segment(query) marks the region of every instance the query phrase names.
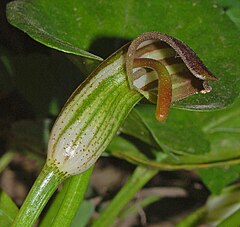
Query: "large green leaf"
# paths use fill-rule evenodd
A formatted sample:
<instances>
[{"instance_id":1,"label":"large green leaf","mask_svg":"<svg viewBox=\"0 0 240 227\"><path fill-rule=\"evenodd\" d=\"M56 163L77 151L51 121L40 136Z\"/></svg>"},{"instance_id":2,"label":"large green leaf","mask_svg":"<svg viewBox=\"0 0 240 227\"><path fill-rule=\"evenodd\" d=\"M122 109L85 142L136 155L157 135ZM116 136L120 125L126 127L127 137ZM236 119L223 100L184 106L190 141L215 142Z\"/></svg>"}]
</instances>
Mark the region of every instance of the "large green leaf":
<instances>
[{"instance_id":1,"label":"large green leaf","mask_svg":"<svg viewBox=\"0 0 240 227\"><path fill-rule=\"evenodd\" d=\"M13 3L9 4L9 12L8 16L11 21L15 21L18 25L16 25L20 27L36 40L41 42L50 47L69 53L73 53L92 58L102 60L99 57L85 51L81 44L79 47L79 42L81 36L85 35L79 33L78 37L75 35L78 23L81 18L77 8L80 3L76 4L72 1L71 2L61 1L34 1L20 1Z\"/></svg>"},{"instance_id":2,"label":"large green leaf","mask_svg":"<svg viewBox=\"0 0 240 227\"><path fill-rule=\"evenodd\" d=\"M133 110L133 114L137 114L139 119L146 128L148 130L141 130L143 131L150 132L153 137L158 145L163 149L168 152L176 153L181 154L187 154L185 153L194 154L205 153L209 151L209 142L204 138L204 134L193 124L189 124L189 121L194 122L193 115L188 118L184 117L184 112L183 114L179 114L180 111L171 113L167 122L162 123L158 122L154 117L153 119L155 109L153 105L140 105ZM133 135L139 134L139 130L133 130ZM128 123L130 118L125 122ZM142 133L144 135L148 133ZM131 125L135 125L134 123Z\"/></svg>"},{"instance_id":3,"label":"large green leaf","mask_svg":"<svg viewBox=\"0 0 240 227\"><path fill-rule=\"evenodd\" d=\"M174 162L179 164L194 163L205 163L236 159L240 157L240 118L238 117L240 114L240 98L232 106L222 110L207 112L191 112L182 110L172 109L169 118L166 123L160 124L148 116L154 115L155 109L153 105L141 105L134 109L132 114L139 116L139 124L141 121L141 131L130 129L134 127L135 121L131 117L127 119L122 131L139 139L139 133L145 135L150 134L162 149L168 147L170 152L175 152L174 147L179 145L183 155L177 157ZM206 155L201 153L201 148L206 149L208 148L206 140L210 143L209 153ZM188 149L192 147L196 146L196 150L191 154ZM145 137L145 142L152 144L150 137ZM184 145L180 144L183 139ZM128 127L125 130L125 124Z\"/></svg>"},{"instance_id":4,"label":"large green leaf","mask_svg":"<svg viewBox=\"0 0 240 227\"><path fill-rule=\"evenodd\" d=\"M196 95L174 105L177 107L196 109L201 109L218 108L223 107L232 102L235 97L239 94L239 76L237 80L235 76L240 74L240 66L238 63L238 58L240 46L239 39L240 34L228 17L222 13L222 9L217 7L214 1L210 1L206 0L198 2L194 1L166 1L162 0L142 1L130 1L125 0L109 1L103 1L95 3L88 1L81 2L77 1L41 0L30 1L26 0L19 0L9 3L7 13L8 19L11 23L29 34L30 36L48 46L64 51L92 58L97 57L85 52L87 50L100 50L100 55L104 56L107 51L109 54L109 47L112 51L121 45L123 39L131 39L143 32L148 31L160 31L174 36L182 40L195 50L215 75L221 80L212 84L213 90L212 94L202 95Z\"/></svg>"},{"instance_id":5,"label":"large green leaf","mask_svg":"<svg viewBox=\"0 0 240 227\"><path fill-rule=\"evenodd\" d=\"M222 110L205 113L193 113L196 117L196 122L203 131L207 138L211 143L211 152L206 156L199 156L198 160L193 157L188 156L183 157L181 161L188 162L204 162L237 159L240 157L240 118L238 117L240 114L240 98L230 107L226 109Z\"/></svg>"},{"instance_id":6,"label":"large green leaf","mask_svg":"<svg viewBox=\"0 0 240 227\"><path fill-rule=\"evenodd\" d=\"M235 165L231 166L225 167L212 168L206 169L202 169L198 170L198 172L204 182L211 191L215 194L219 194L224 187L228 184L239 178L240 169L240 165Z\"/></svg>"}]
</instances>

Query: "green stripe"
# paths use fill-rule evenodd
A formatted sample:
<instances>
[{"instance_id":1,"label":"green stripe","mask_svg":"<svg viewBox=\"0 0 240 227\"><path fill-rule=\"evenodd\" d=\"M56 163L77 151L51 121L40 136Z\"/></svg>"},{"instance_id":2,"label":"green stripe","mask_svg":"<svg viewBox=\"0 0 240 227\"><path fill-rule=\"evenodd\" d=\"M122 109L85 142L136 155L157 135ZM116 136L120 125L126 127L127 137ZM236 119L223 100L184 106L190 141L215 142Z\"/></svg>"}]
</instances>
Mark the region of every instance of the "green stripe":
<instances>
[{"instance_id":1,"label":"green stripe","mask_svg":"<svg viewBox=\"0 0 240 227\"><path fill-rule=\"evenodd\" d=\"M101 122L107 121L106 120L106 119L110 114L105 110L110 110L111 106L114 104L115 100L119 94L119 91L121 87L121 85L120 83L117 89L117 86L113 87L111 87L110 93L107 93L112 95L105 95L105 100L104 98L100 104L99 102L97 106L94 106L94 112L92 112L91 116L89 116L88 120L85 125L81 130L76 138L74 142L76 142L83 133L82 133L89 125L90 124L91 126L91 121L92 123L94 119L99 119L96 121ZM104 115L103 113L105 112L106 114ZM123 80L122 84L124 82ZM99 129L100 131L100 128ZM91 141L90 142L91 144ZM87 147L86 148L87 150Z\"/></svg>"},{"instance_id":2,"label":"green stripe","mask_svg":"<svg viewBox=\"0 0 240 227\"><path fill-rule=\"evenodd\" d=\"M100 129L101 130L98 130L94 136L94 140L90 141L87 148L85 149L88 149L93 145L95 149L93 152L95 154L88 157L90 158L86 161L86 165L97 158L106 148L106 147L116 133L119 127L123 122L123 121L131 109L141 98L142 97L135 93L136 94L129 94L129 92L125 92L129 90L129 88L125 85L127 84L122 84L121 89L121 93L116 98L114 101L114 106L113 104L110 110L109 108L107 113L106 111L106 117L103 122L103 124ZM98 142L98 144L97 145L94 143ZM105 108L105 106L102 107Z\"/></svg>"},{"instance_id":3,"label":"green stripe","mask_svg":"<svg viewBox=\"0 0 240 227\"><path fill-rule=\"evenodd\" d=\"M111 90L113 90L114 89L112 85L116 84L115 82L120 79L119 78L119 72L117 72L117 73L104 80L99 84L98 89L96 89L88 96L83 100L79 99L80 106L79 104L78 106L78 110L72 116L72 117L65 126L61 130L61 132L59 132L57 140L55 142L54 148L66 131L74 124L79 117L80 116L84 116L84 112L87 110L91 109L91 116L94 117L94 113L98 112L98 108L101 104L102 105L103 100L109 97L109 96L105 94L110 94ZM84 130L89 122L89 119L86 123L85 121L85 127L82 129ZM71 113L71 109L69 109L67 114ZM78 96L82 95L81 94L81 91L79 91ZM125 80L121 77L121 81ZM65 114L64 110L62 114ZM54 154L55 148L53 151Z\"/></svg>"}]
</instances>

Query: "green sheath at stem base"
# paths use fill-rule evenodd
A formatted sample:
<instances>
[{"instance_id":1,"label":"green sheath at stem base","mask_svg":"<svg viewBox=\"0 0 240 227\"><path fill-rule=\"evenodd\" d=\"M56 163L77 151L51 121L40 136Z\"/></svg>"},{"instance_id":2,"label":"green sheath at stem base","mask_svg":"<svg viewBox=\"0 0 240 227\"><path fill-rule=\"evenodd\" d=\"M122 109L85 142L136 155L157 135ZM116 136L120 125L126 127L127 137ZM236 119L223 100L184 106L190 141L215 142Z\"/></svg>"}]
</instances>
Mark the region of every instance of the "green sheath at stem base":
<instances>
[{"instance_id":1,"label":"green sheath at stem base","mask_svg":"<svg viewBox=\"0 0 240 227\"><path fill-rule=\"evenodd\" d=\"M69 176L64 173L60 172L58 168L54 165L53 164L51 165L45 165L42 170L40 174L34 184L23 204L12 226L15 227L28 227L33 226L33 225L48 201L59 185L62 182Z\"/></svg>"},{"instance_id":2,"label":"green sheath at stem base","mask_svg":"<svg viewBox=\"0 0 240 227\"><path fill-rule=\"evenodd\" d=\"M88 170L81 174L74 176L70 178L65 181L62 190L57 195L40 224L40 227L50 227L48 226L54 227L63 226L65 227L70 226L75 216L84 197L93 168L92 166Z\"/></svg>"}]
</instances>

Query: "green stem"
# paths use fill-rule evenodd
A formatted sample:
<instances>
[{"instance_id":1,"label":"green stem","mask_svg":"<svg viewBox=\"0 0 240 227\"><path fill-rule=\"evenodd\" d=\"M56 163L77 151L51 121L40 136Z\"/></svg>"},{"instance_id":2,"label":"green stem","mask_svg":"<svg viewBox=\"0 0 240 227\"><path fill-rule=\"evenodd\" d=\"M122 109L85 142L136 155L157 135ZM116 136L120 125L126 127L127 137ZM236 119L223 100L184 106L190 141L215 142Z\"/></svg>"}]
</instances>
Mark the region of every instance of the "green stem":
<instances>
[{"instance_id":1,"label":"green stem","mask_svg":"<svg viewBox=\"0 0 240 227\"><path fill-rule=\"evenodd\" d=\"M184 164L164 163L158 162L154 160L146 159L144 159L138 156L134 156L130 154L117 150L114 150L110 153L114 156L118 158L129 160L129 161L138 165L149 166L147 167L157 169L162 171L164 170L168 171L168 170L172 171L173 170L183 170L181 169L188 170L205 169L215 167L219 167L235 165L240 164L240 158L229 160L217 160L207 163L196 163Z\"/></svg>"},{"instance_id":2,"label":"green stem","mask_svg":"<svg viewBox=\"0 0 240 227\"><path fill-rule=\"evenodd\" d=\"M239 209L236 211L227 218L221 222L221 223L216 226L220 227L230 227L228 226L234 227L238 227L240 222L240 209Z\"/></svg>"},{"instance_id":3,"label":"green stem","mask_svg":"<svg viewBox=\"0 0 240 227\"><path fill-rule=\"evenodd\" d=\"M143 198L138 202L134 203L133 205L128 208L123 210L120 214L119 216L121 219L125 219L138 213L139 211L139 207L144 208L160 200L161 198L161 196L159 195L154 195L150 196L150 195L148 196Z\"/></svg>"},{"instance_id":4,"label":"green stem","mask_svg":"<svg viewBox=\"0 0 240 227\"><path fill-rule=\"evenodd\" d=\"M15 155L15 152L11 151L9 151L5 153L0 159L0 173L5 169L12 160Z\"/></svg>"},{"instance_id":5,"label":"green stem","mask_svg":"<svg viewBox=\"0 0 240 227\"><path fill-rule=\"evenodd\" d=\"M84 197L93 168L92 166L90 169L83 173L72 177L67 180L64 184L63 188L60 193L58 193L57 197L56 197L46 215L40 225L40 227L45 227L52 226L50 227L58 226L62 226L66 227L71 225L72 221L75 216Z\"/></svg>"},{"instance_id":6,"label":"green stem","mask_svg":"<svg viewBox=\"0 0 240 227\"><path fill-rule=\"evenodd\" d=\"M115 218L118 216L121 211L134 196L138 190L142 188L158 171L156 170L141 166L138 166L135 170L133 174L124 186L118 193L111 202L105 210L101 213L99 217L92 225L92 227L104 227L113 225L114 223Z\"/></svg>"},{"instance_id":7,"label":"green stem","mask_svg":"<svg viewBox=\"0 0 240 227\"><path fill-rule=\"evenodd\" d=\"M46 204L61 182L67 178L67 175L59 171L59 170L55 165L51 164L52 165L45 165L42 170L40 174L32 187L19 212L13 223L12 227L28 227L33 226L38 217Z\"/></svg>"},{"instance_id":8,"label":"green stem","mask_svg":"<svg viewBox=\"0 0 240 227\"><path fill-rule=\"evenodd\" d=\"M202 206L204 207L201 207L187 217L175 226L178 227L189 227L196 226L201 223L199 223L204 217L207 213L207 209L206 206Z\"/></svg>"}]
</instances>

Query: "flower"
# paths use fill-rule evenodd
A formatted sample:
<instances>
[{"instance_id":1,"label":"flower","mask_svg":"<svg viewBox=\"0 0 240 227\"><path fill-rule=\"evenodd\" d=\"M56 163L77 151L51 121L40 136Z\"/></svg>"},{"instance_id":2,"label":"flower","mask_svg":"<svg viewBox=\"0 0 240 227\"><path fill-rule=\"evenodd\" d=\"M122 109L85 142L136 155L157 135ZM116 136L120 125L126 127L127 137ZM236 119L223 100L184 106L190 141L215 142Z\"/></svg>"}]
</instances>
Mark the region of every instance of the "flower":
<instances>
[{"instance_id":1,"label":"flower","mask_svg":"<svg viewBox=\"0 0 240 227\"><path fill-rule=\"evenodd\" d=\"M170 106L171 102L182 99L197 92L206 93L211 91L211 87L207 84L207 80L216 80L216 79L190 48L178 40L170 36L156 32L146 33L135 39L131 44L128 44L104 61L99 66L76 90L67 102L56 121L52 130L49 142L47 163L58 167L61 172L70 175L74 175L83 172L93 165L108 145L128 114L134 106L144 96L149 100L157 103L156 118L162 122L166 119Z\"/></svg>"}]
</instances>

